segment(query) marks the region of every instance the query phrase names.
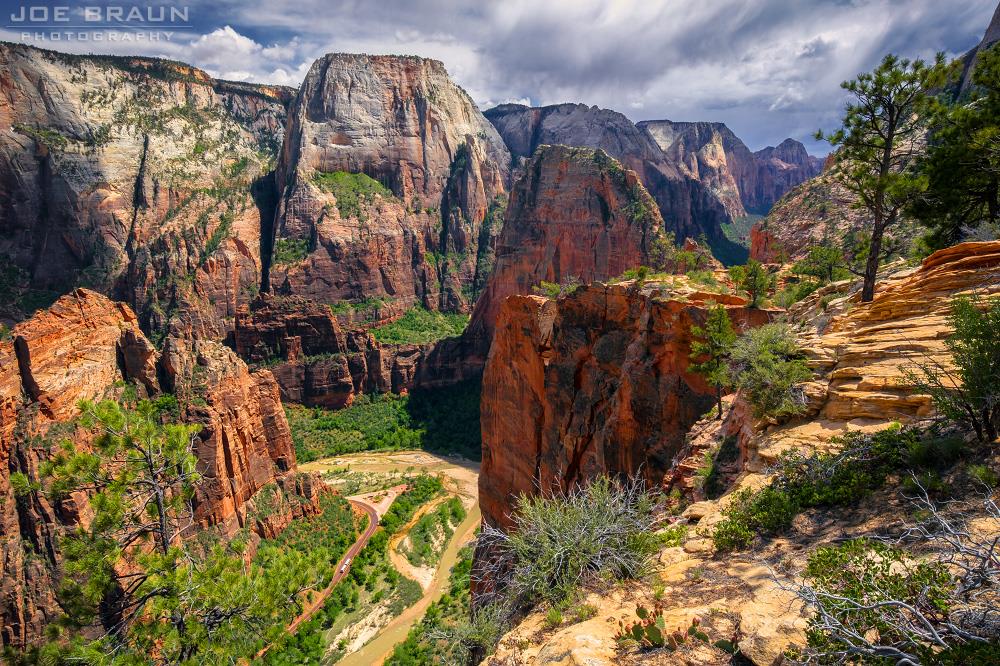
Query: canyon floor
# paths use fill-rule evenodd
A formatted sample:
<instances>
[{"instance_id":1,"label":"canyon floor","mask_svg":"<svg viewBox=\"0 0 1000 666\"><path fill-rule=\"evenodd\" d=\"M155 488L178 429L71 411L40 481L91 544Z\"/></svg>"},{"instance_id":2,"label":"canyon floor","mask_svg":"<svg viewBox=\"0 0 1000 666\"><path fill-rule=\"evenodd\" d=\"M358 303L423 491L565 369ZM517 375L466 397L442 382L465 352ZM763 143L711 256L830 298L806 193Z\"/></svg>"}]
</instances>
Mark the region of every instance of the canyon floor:
<instances>
[{"instance_id":1,"label":"canyon floor","mask_svg":"<svg viewBox=\"0 0 1000 666\"><path fill-rule=\"evenodd\" d=\"M389 553L392 564L402 575L417 581L423 590L423 596L399 615L390 619L376 607L364 617L351 623L350 630L355 642L364 642L361 646L335 663L345 666L365 666L382 663L421 618L430 604L440 598L447 586L449 573L457 560L460 549L472 540L481 520L477 491L478 485L479 463L459 457L445 457L422 451L394 451L390 452L368 452L327 458L301 465L303 471L320 473L333 488L343 485L345 478L360 484L360 492L379 492L404 474L418 472L439 475L443 478L447 494L421 508L391 542ZM419 518L452 496L458 497L466 509L466 516L447 541L434 567L413 567L399 551L399 547Z\"/></svg>"}]
</instances>

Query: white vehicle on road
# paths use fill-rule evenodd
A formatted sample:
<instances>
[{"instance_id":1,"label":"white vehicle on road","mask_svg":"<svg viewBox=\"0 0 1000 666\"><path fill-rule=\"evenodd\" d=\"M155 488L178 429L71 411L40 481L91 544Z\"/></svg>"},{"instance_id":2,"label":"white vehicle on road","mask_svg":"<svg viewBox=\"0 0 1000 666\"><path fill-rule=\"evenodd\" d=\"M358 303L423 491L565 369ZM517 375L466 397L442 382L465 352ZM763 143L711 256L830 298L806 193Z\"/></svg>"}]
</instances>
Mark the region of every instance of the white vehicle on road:
<instances>
[{"instance_id":1,"label":"white vehicle on road","mask_svg":"<svg viewBox=\"0 0 1000 666\"><path fill-rule=\"evenodd\" d=\"M350 557L345 560L345 561L340 570L341 573L344 573L347 569L351 561Z\"/></svg>"}]
</instances>

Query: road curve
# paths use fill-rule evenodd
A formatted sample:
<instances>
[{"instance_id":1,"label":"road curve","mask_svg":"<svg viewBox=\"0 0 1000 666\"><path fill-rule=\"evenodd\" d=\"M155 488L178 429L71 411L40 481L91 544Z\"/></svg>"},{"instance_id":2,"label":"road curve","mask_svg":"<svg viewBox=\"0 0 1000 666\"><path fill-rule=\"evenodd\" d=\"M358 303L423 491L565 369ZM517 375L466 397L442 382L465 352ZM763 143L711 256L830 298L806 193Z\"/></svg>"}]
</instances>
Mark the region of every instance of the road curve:
<instances>
[{"instance_id":1,"label":"road curve","mask_svg":"<svg viewBox=\"0 0 1000 666\"><path fill-rule=\"evenodd\" d=\"M331 580L325 588L308 603L304 606L303 610L286 628L287 633L294 634L302 623L306 622L321 608L336 586L350 571L350 564L344 565L349 558L352 564L356 557L368 542L378 527L379 523L379 518L376 507L362 500L354 499L348 499L352 506L365 512L368 516L368 526L364 532L354 543L337 563ZM256 654L257 659L264 656L271 647L269 644Z\"/></svg>"}]
</instances>

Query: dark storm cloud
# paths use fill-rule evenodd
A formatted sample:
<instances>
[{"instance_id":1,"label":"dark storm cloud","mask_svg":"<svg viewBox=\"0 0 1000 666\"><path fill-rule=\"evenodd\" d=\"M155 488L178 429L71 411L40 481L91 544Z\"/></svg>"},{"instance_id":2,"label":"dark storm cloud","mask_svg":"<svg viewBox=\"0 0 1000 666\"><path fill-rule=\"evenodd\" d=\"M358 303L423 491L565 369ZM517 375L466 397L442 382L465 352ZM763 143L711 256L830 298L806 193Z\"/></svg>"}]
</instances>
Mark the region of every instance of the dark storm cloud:
<instances>
[{"instance_id":1,"label":"dark storm cloud","mask_svg":"<svg viewBox=\"0 0 1000 666\"><path fill-rule=\"evenodd\" d=\"M220 77L298 85L314 58L331 51L414 54L443 59L453 77L483 106L510 100L542 104L577 101L619 110L635 120L657 118L724 121L755 149L790 136L806 141L815 129L835 124L843 101L839 82L873 66L887 51L926 59L941 49L953 56L973 47L985 30L996 0L758 0L510 0L488 3L481 0L305 0L282 2L275 0L194 1L190 11L196 30L166 45L118 47L117 51L150 53L188 60Z\"/></svg>"}]
</instances>

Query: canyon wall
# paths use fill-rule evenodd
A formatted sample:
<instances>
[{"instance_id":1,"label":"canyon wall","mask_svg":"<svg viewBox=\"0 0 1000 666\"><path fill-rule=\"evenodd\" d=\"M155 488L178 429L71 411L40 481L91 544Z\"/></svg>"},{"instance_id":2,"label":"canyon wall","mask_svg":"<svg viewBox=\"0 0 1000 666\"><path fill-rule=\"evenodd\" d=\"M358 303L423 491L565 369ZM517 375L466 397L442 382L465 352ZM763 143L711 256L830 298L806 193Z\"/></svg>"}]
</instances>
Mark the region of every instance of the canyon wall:
<instances>
[{"instance_id":1,"label":"canyon wall","mask_svg":"<svg viewBox=\"0 0 1000 666\"><path fill-rule=\"evenodd\" d=\"M464 91L452 82L439 61L410 57L331 54L316 61L308 73L290 111L287 134L276 172L280 194L274 232L276 247L297 241L306 247L299 257L270 266L269 284L277 294L306 296L328 304L379 298L388 319L417 304L431 309L468 310L490 267L509 177L510 157L500 137ZM365 176L336 182L346 172Z\"/></svg>"},{"instance_id":2,"label":"canyon wall","mask_svg":"<svg viewBox=\"0 0 1000 666\"><path fill-rule=\"evenodd\" d=\"M282 400L331 408L348 406L359 393L400 393L413 388L418 366L433 345L380 345L365 328L345 328L327 306L302 297L263 295L236 318L235 345L237 353L250 364L269 367L279 386Z\"/></svg>"},{"instance_id":3,"label":"canyon wall","mask_svg":"<svg viewBox=\"0 0 1000 666\"><path fill-rule=\"evenodd\" d=\"M57 439L67 437L84 444L93 434L74 424L79 400L97 400L120 393L123 383L135 384L140 394L153 396L169 390L178 398L181 420L202 426L194 445L202 480L195 499L195 518L199 528L211 528L225 538L243 527L262 535L276 534L295 517L317 511L321 484L295 472L295 453L275 380L267 370L252 372L231 350L213 341L168 338L161 355L140 331L138 318L126 304L116 303L93 291L79 288L13 329L10 339L0 342L0 549L5 573L0 596L1 645L23 647L39 639L45 626L60 614L54 595L59 575L59 533L82 520L80 496L53 504L42 492L14 495L10 480L13 472L38 482L39 468ZM254 496L269 486L283 499L266 516L254 510Z\"/></svg>"},{"instance_id":4,"label":"canyon wall","mask_svg":"<svg viewBox=\"0 0 1000 666\"><path fill-rule=\"evenodd\" d=\"M537 149L512 191L503 230L498 244L496 264L474 311L465 337L480 341L484 353L488 348L497 315L505 299L516 294L528 294L543 281L556 284L587 283L619 276L626 270L648 263L649 250L655 238L662 233L663 223L653 200L643 187L636 174L602 151L562 146L542 146Z\"/></svg>"},{"instance_id":5,"label":"canyon wall","mask_svg":"<svg viewBox=\"0 0 1000 666\"><path fill-rule=\"evenodd\" d=\"M262 217L253 183L263 182L282 140L289 89L215 81L198 69L179 63L148 58L70 55L5 43L0 48L0 209L0 254L7 264L0 278L0 318L18 322L77 286L89 287L130 303L145 330L161 337L167 334L220 339L230 333L236 308L252 299L260 285Z\"/></svg>"},{"instance_id":6,"label":"canyon wall","mask_svg":"<svg viewBox=\"0 0 1000 666\"><path fill-rule=\"evenodd\" d=\"M753 153L722 123L697 122L645 121L634 124L621 113L580 104L565 104L536 108L513 104L505 104L486 111L485 115L497 128L515 157L529 157L540 144L556 144L600 148L639 174L643 184L656 201L668 231L672 231L678 240L706 235L717 255L730 262L745 256L745 251L734 245L723 232L722 227L751 213L763 213L791 187L817 174L822 160L809 157L800 143L790 139L779 145Z\"/></svg>"},{"instance_id":7,"label":"canyon wall","mask_svg":"<svg viewBox=\"0 0 1000 666\"><path fill-rule=\"evenodd\" d=\"M774 313L748 308L740 297L701 292L686 286L685 277L668 283L589 285L553 300L537 296L508 297L500 311L495 336L484 375L481 410L483 453L479 490L484 519L491 524L504 525L516 494L567 488L601 474L640 474L657 486L670 470L673 458L683 445L687 429L713 404L714 390L688 370L692 325L703 325L709 302L723 302L737 328L762 324Z\"/></svg>"}]
</instances>

